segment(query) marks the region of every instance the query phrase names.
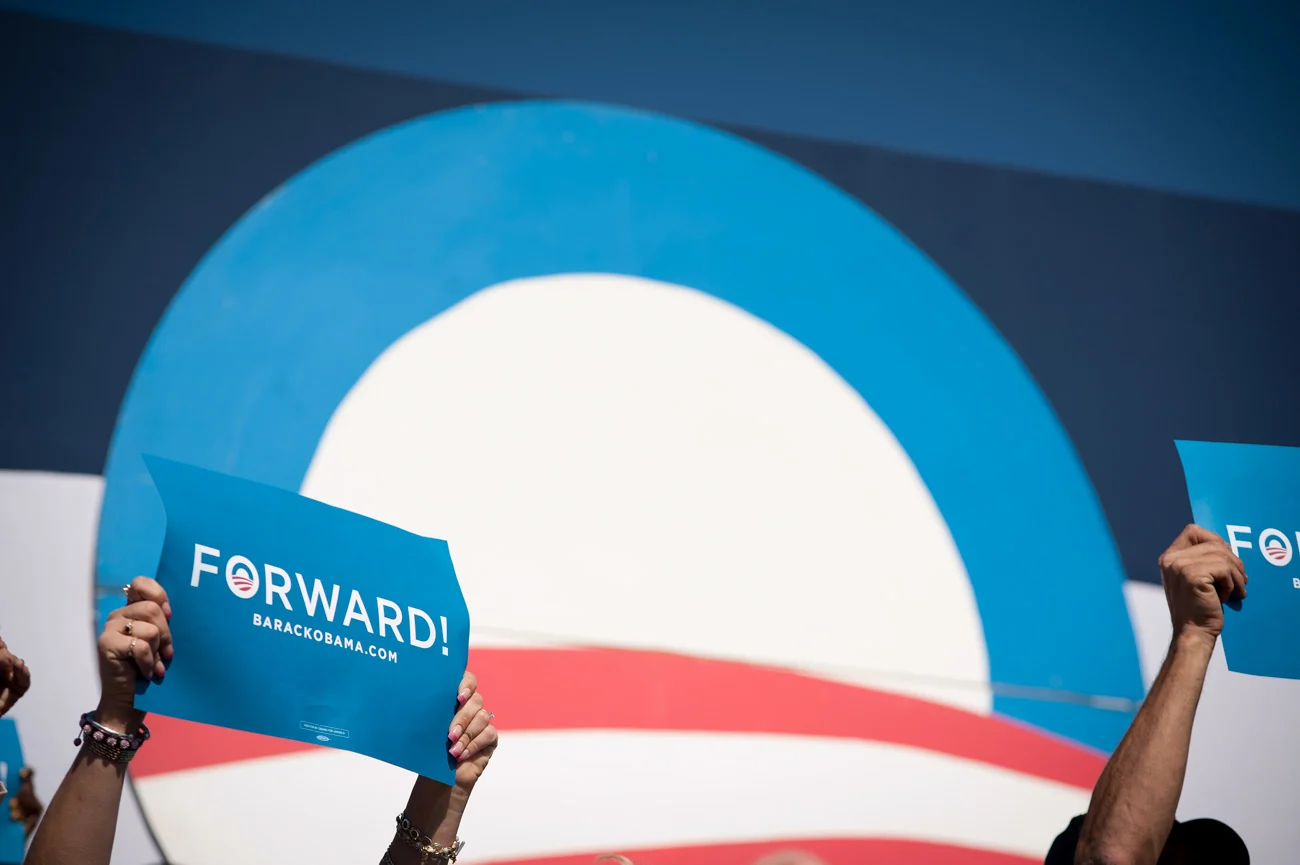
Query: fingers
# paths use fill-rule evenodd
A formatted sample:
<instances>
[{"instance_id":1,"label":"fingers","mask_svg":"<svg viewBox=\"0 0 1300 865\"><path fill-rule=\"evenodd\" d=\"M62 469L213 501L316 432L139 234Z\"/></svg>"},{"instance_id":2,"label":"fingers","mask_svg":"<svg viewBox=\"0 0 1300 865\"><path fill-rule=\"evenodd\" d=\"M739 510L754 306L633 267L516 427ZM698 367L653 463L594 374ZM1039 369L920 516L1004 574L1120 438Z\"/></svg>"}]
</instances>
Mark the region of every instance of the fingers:
<instances>
[{"instance_id":1,"label":"fingers","mask_svg":"<svg viewBox=\"0 0 1300 865\"><path fill-rule=\"evenodd\" d=\"M170 619L172 612L166 592L154 579L138 575L127 587L126 595L128 605L142 601L150 601L156 604L161 608L166 619Z\"/></svg>"},{"instance_id":2,"label":"fingers","mask_svg":"<svg viewBox=\"0 0 1300 865\"><path fill-rule=\"evenodd\" d=\"M30 686L30 673L23 660L12 653L2 639L0 639L0 715L4 714L26 693Z\"/></svg>"},{"instance_id":3,"label":"fingers","mask_svg":"<svg viewBox=\"0 0 1300 865\"><path fill-rule=\"evenodd\" d=\"M490 725L493 716L484 708L480 708L471 720L466 729L464 735L471 739L477 736Z\"/></svg>"},{"instance_id":4,"label":"fingers","mask_svg":"<svg viewBox=\"0 0 1300 865\"><path fill-rule=\"evenodd\" d=\"M145 679L162 678L167 671L160 655L161 629L147 621L133 622L130 633L123 632L128 637L127 648Z\"/></svg>"},{"instance_id":5,"label":"fingers","mask_svg":"<svg viewBox=\"0 0 1300 865\"><path fill-rule=\"evenodd\" d=\"M27 691L30 686L30 674L23 660L14 656L6 648L0 648L0 716L5 715Z\"/></svg>"},{"instance_id":6,"label":"fingers","mask_svg":"<svg viewBox=\"0 0 1300 865\"><path fill-rule=\"evenodd\" d=\"M459 742L475 716L483 707L483 697L475 692L461 707L453 718L448 734L448 740L454 743Z\"/></svg>"},{"instance_id":7,"label":"fingers","mask_svg":"<svg viewBox=\"0 0 1300 865\"><path fill-rule=\"evenodd\" d=\"M476 691L477 687L477 680L473 673L467 670L464 674L458 692L458 703L465 704Z\"/></svg>"},{"instance_id":8,"label":"fingers","mask_svg":"<svg viewBox=\"0 0 1300 865\"><path fill-rule=\"evenodd\" d=\"M1212 587L1222 603L1236 602L1246 598L1248 578L1243 561L1233 553L1228 545L1219 539L1174 551L1168 551L1160 557L1160 567L1167 586L1171 580Z\"/></svg>"},{"instance_id":9,"label":"fingers","mask_svg":"<svg viewBox=\"0 0 1300 865\"><path fill-rule=\"evenodd\" d=\"M107 656L131 663L145 680L162 677L166 672L159 654L161 630L151 622L113 615L107 624L99 640L100 652Z\"/></svg>"},{"instance_id":10,"label":"fingers","mask_svg":"<svg viewBox=\"0 0 1300 865\"><path fill-rule=\"evenodd\" d=\"M1231 575L1226 573L1222 573L1211 576L1213 587L1221 603L1228 603L1233 596L1235 589L1235 583Z\"/></svg>"},{"instance_id":11,"label":"fingers","mask_svg":"<svg viewBox=\"0 0 1300 865\"><path fill-rule=\"evenodd\" d=\"M460 762L495 746L496 731L491 725L491 715L484 709L483 698L477 691L477 680L473 673L466 671L462 679L458 696L460 707L450 725L448 738L451 743L449 754Z\"/></svg>"},{"instance_id":12,"label":"fingers","mask_svg":"<svg viewBox=\"0 0 1300 865\"><path fill-rule=\"evenodd\" d=\"M478 734L469 739L465 746L457 756L458 762L462 763L480 756L491 755L498 743L498 730L488 722Z\"/></svg>"},{"instance_id":13,"label":"fingers","mask_svg":"<svg viewBox=\"0 0 1300 865\"><path fill-rule=\"evenodd\" d=\"M9 682L10 696L10 703L14 702L29 690L31 682L30 672L22 658L15 658L13 672Z\"/></svg>"},{"instance_id":14,"label":"fingers","mask_svg":"<svg viewBox=\"0 0 1300 865\"><path fill-rule=\"evenodd\" d=\"M467 670L463 675L458 692L458 702L460 708L454 717L449 728L448 739L453 742L459 739L475 714L482 706L482 698L478 696L476 701L477 680L473 673Z\"/></svg>"},{"instance_id":15,"label":"fingers","mask_svg":"<svg viewBox=\"0 0 1300 865\"><path fill-rule=\"evenodd\" d=\"M1237 555L1233 554L1227 544L1221 542L1217 544L1203 544L1187 552L1192 567L1200 569L1213 580L1222 602L1226 603L1230 600L1240 600L1246 597L1246 585L1248 581L1244 563Z\"/></svg>"},{"instance_id":16,"label":"fingers","mask_svg":"<svg viewBox=\"0 0 1300 865\"><path fill-rule=\"evenodd\" d=\"M141 600L115 610L110 615L110 620L117 618L144 623L149 623L157 629L159 634L158 655L161 661L169 661L174 653L170 630L165 609L153 600Z\"/></svg>"}]
</instances>

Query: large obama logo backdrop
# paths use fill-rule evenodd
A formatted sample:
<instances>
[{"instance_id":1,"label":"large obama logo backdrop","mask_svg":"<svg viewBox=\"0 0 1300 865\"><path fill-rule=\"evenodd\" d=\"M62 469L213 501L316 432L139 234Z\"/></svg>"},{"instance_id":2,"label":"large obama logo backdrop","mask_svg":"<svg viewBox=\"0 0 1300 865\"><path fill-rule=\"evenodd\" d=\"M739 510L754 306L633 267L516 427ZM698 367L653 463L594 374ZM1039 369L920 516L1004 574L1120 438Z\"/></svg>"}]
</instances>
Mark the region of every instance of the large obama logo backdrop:
<instances>
[{"instance_id":1,"label":"large obama logo backdrop","mask_svg":"<svg viewBox=\"0 0 1300 865\"><path fill-rule=\"evenodd\" d=\"M1129 715L1095 708L1086 697L1138 699L1142 692L1117 555L1087 477L1044 397L998 332L935 265L865 206L798 166L737 138L678 120L586 104L528 103L448 111L379 132L318 162L260 201L211 251L179 292L153 336L129 389L110 453L98 549L98 579L108 587L153 567L164 518L139 455L150 452L283 487L450 542L474 621L474 646L527 650L558 645L672 652L747 667L760 665L957 709L952 717L1003 715L1076 743L1089 760L1118 742ZM671 684L631 679L599 683L613 702ZM151 815L167 806L141 785Z\"/></svg>"}]
</instances>

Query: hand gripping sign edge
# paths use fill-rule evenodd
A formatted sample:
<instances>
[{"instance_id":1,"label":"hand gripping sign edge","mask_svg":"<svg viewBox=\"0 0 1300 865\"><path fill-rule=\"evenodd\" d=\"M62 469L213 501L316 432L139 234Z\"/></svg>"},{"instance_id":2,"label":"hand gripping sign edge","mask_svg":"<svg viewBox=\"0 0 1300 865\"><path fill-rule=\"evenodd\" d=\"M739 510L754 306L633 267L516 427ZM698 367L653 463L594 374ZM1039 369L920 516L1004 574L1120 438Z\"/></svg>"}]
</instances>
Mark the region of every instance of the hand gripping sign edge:
<instances>
[{"instance_id":1,"label":"hand gripping sign edge","mask_svg":"<svg viewBox=\"0 0 1300 865\"><path fill-rule=\"evenodd\" d=\"M360 752L450 784L455 762L429 743L429 730L450 724L468 651L469 618L445 541L420 536L280 489L148 455L145 459L166 510L168 523L156 573L172 604L171 629L179 649L163 681L139 687L137 707L174 717Z\"/></svg>"}]
</instances>

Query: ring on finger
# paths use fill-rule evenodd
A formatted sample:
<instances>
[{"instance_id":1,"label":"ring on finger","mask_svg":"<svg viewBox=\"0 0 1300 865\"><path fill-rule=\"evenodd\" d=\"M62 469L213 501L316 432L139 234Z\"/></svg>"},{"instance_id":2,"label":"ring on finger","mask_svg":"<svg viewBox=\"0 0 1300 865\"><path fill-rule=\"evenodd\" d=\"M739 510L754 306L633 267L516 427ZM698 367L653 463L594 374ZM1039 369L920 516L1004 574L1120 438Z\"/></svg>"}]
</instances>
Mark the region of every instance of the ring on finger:
<instances>
[{"instance_id":1,"label":"ring on finger","mask_svg":"<svg viewBox=\"0 0 1300 865\"><path fill-rule=\"evenodd\" d=\"M133 621L128 619L126 622L125 633L129 636L133 636Z\"/></svg>"},{"instance_id":2,"label":"ring on finger","mask_svg":"<svg viewBox=\"0 0 1300 865\"><path fill-rule=\"evenodd\" d=\"M495 715L494 713L490 712L488 714L488 719L490 723L493 719L494 719Z\"/></svg>"},{"instance_id":3,"label":"ring on finger","mask_svg":"<svg viewBox=\"0 0 1300 865\"><path fill-rule=\"evenodd\" d=\"M137 639L132 635L129 645L129 652L134 652L134 648L136 644Z\"/></svg>"}]
</instances>

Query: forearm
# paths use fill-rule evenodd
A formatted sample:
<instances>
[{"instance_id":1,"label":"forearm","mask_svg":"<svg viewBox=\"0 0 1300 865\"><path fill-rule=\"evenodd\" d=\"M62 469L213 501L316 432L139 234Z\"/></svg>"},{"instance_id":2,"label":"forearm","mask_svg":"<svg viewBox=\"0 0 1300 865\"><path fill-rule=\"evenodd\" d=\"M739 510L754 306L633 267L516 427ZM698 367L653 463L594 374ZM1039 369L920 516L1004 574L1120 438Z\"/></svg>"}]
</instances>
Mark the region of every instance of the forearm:
<instances>
[{"instance_id":1,"label":"forearm","mask_svg":"<svg viewBox=\"0 0 1300 865\"><path fill-rule=\"evenodd\" d=\"M95 756L84 744L45 812L24 861L26 865L109 865L113 845L122 790L126 774L126 764L111 761ZM102 706L95 715L99 722L114 730L126 730L138 727L143 715L133 710L113 711Z\"/></svg>"},{"instance_id":2,"label":"forearm","mask_svg":"<svg viewBox=\"0 0 1300 865\"><path fill-rule=\"evenodd\" d=\"M404 812L408 820L423 833L428 833L435 845L450 846L455 843L468 795L457 787L450 787L419 776L412 788ZM416 849L395 837L388 850L394 865L418 865L421 857Z\"/></svg>"},{"instance_id":3,"label":"forearm","mask_svg":"<svg viewBox=\"0 0 1300 865\"><path fill-rule=\"evenodd\" d=\"M1110 759L1095 788L1081 834L1075 861L1081 865L1148 865L1157 861L1172 826L1184 779L1193 722L1215 638L1202 631L1187 631L1175 635L1162 668L1126 735Z\"/></svg>"}]
</instances>

